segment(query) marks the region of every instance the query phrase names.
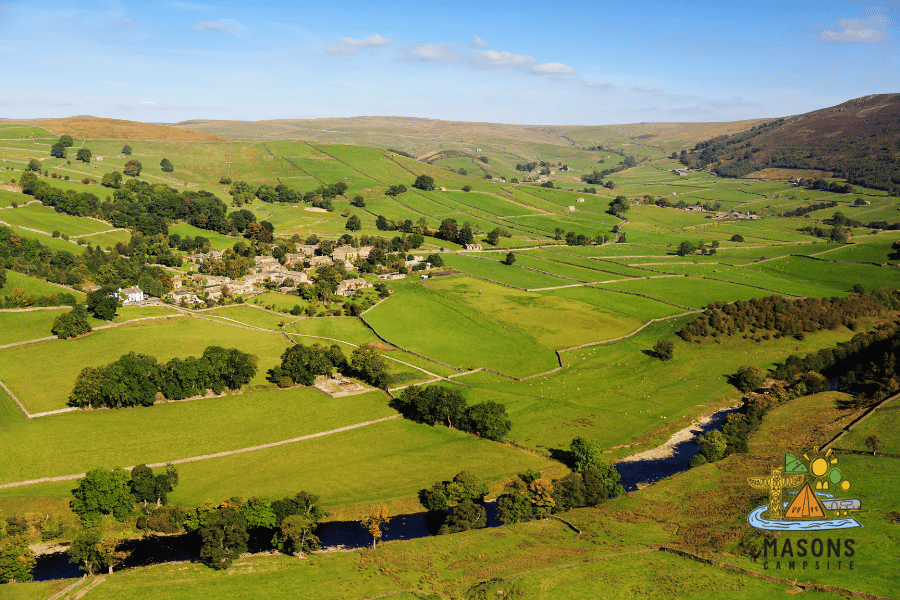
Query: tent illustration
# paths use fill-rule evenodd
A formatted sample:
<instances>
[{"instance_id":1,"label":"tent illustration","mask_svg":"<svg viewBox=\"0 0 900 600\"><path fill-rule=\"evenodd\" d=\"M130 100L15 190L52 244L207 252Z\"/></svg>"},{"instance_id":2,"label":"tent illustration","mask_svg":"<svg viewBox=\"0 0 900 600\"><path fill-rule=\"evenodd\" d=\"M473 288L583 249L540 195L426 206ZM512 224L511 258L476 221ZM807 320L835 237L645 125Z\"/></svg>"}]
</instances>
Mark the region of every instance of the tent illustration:
<instances>
[{"instance_id":1,"label":"tent illustration","mask_svg":"<svg viewBox=\"0 0 900 600\"><path fill-rule=\"evenodd\" d=\"M797 494L786 509L785 514L785 518L810 518L808 517L822 518L826 517L825 509L808 482L807 482Z\"/></svg>"}]
</instances>

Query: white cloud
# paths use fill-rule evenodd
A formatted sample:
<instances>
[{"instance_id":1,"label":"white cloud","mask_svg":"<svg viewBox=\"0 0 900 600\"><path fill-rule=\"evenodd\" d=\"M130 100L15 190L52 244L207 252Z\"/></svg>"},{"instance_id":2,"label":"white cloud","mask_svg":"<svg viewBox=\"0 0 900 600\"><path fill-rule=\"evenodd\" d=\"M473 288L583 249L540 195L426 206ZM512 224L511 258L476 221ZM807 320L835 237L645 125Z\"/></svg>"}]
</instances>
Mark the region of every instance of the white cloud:
<instances>
[{"instance_id":1,"label":"white cloud","mask_svg":"<svg viewBox=\"0 0 900 600\"><path fill-rule=\"evenodd\" d=\"M454 45L449 43L443 44L426 43L409 48L406 52L397 59L400 60L418 60L430 62L456 62L461 58Z\"/></svg>"},{"instance_id":2,"label":"white cloud","mask_svg":"<svg viewBox=\"0 0 900 600\"><path fill-rule=\"evenodd\" d=\"M868 15L861 19L840 19L835 30L826 30L815 36L815 40L827 43L842 44L876 43L890 38L886 30L895 23L889 16L889 10L884 7L869 7L862 11Z\"/></svg>"},{"instance_id":3,"label":"white cloud","mask_svg":"<svg viewBox=\"0 0 900 600\"><path fill-rule=\"evenodd\" d=\"M610 91L616 88L616 85L612 83L603 83L591 81L586 81L584 86L601 91Z\"/></svg>"},{"instance_id":4,"label":"white cloud","mask_svg":"<svg viewBox=\"0 0 900 600\"><path fill-rule=\"evenodd\" d=\"M381 37L380 35L376 34L363 39L357 39L346 37L335 43L330 45L325 48L326 53L336 55L355 55L366 48L375 47L385 47L393 44L394 40Z\"/></svg>"},{"instance_id":5,"label":"white cloud","mask_svg":"<svg viewBox=\"0 0 900 600\"><path fill-rule=\"evenodd\" d=\"M236 37L242 38L246 37L247 31L238 21L231 19L223 19L217 22L203 21L199 21L193 25L193 29L200 31L220 31L231 34Z\"/></svg>"},{"instance_id":6,"label":"white cloud","mask_svg":"<svg viewBox=\"0 0 900 600\"><path fill-rule=\"evenodd\" d=\"M474 47L479 47L484 48L489 46L488 42L480 38L479 36L475 35L469 45L469 46Z\"/></svg>"},{"instance_id":7,"label":"white cloud","mask_svg":"<svg viewBox=\"0 0 900 600\"><path fill-rule=\"evenodd\" d=\"M660 87L649 85L643 85L641 86L636 86L632 88L633 91L645 93L660 93L661 91Z\"/></svg>"},{"instance_id":8,"label":"white cloud","mask_svg":"<svg viewBox=\"0 0 900 600\"><path fill-rule=\"evenodd\" d=\"M543 63L532 67L531 72L538 74L570 74L575 72L575 70L568 66L562 63Z\"/></svg>"},{"instance_id":9,"label":"white cloud","mask_svg":"<svg viewBox=\"0 0 900 600\"><path fill-rule=\"evenodd\" d=\"M471 58L472 66L478 69L489 69L516 68L529 69L536 63L535 59L530 55L513 54L507 51L499 52L491 50L474 53Z\"/></svg>"}]
</instances>

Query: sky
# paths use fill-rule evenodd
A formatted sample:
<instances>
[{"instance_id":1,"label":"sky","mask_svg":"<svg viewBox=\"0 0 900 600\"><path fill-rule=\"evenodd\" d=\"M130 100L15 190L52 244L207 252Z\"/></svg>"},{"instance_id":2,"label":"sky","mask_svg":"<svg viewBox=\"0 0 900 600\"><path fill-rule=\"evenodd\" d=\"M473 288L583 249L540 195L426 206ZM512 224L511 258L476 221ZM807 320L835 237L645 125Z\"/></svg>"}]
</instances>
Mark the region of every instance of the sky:
<instances>
[{"instance_id":1,"label":"sky","mask_svg":"<svg viewBox=\"0 0 900 600\"><path fill-rule=\"evenodd\" d=\"M439 3L377 0L325 2L104 1L0 2L0 118L42 118L84 115L164 123L193 119L253 120L367 116L397 116L514 124L579 125L681 121L717 121L786 116L835 105L867 94L900 92L900 0L693 2L647 0L637 3L593 1L521 2L462 1Z\"/></svg>"}]
</instances>

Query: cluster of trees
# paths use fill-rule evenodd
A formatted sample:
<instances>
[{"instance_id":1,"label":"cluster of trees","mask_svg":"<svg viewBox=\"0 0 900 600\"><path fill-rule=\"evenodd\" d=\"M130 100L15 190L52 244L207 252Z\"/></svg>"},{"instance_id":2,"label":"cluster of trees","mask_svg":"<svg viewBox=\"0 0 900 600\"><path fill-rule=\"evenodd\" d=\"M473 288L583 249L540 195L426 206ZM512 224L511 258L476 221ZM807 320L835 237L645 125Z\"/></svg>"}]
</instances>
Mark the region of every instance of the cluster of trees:
<instances>
[{"instance_id":1,"label":"cluster of trees","mask_svg":"<svg viewBox=\"0 0 900 600\"><path fill-rule=\"evenodd\" d=\"M610 189L614 189L615 185L611 181L603 182L603 179L614 173L619 172L637 165L636 159L632 156L626 156L622 162L615 166L599 171L595 169L591 174L586 174L581 176L581 182L592 185L602 185Z\"/></svg>"},{"instance_id":2,"label":"cluster of trees","mask_svg":"<svg viewBox=\"0 0 900 600\"><path fill-rule=\"evenodd\" d=\"M51 147L50 156L63 159L67 157L67 148L74 146L74 141L72 137L68 135L64 135L59 137L59 140Z\"/></svg>"},{"instance_id":3,"label":"cluster of trees","mask_svg":"<svg viewBox=\"0 0 900 600\"><path fill-rule=\"evenodd\" d=\"M321 375L330 376L337 371L357 377L378 388L386 389L390 382L390 377L385 360L373 347L368 344L356 347L349 362L338 345L326 347L317 343L310 346L298 344L286 349L281 356L281 363L268 371L267 379L283 388L298 384L308 386L313 385L315 378Z\"/></svg>"},{"instance_id":4,"label":"cluster of trees","mask_svg":"<svg viewBox=\"0 0 900 600\"><path fill-rule=\"evenodd\" d=\"M407 192L406 186L402 184L396 184L391 186L384 192L388 196L393 197Z\"/></svg>"},{"instance_id":5,"label":"cluster of trees","mask_svg":"<svg viewBox=\"0 0 900 600\"><path fill-rule=\"evenodd\" d=\"M297 344L286 349L281 356L281 363L268 371L267 379L281 387L290 387L296 384L307 386L313 385L315 378L320 375L331 376L333 372L339 372L348 368L348 362L340 347L336 344L326 347L317 343L310 346Z\"/></svg>"},{"instance_id":6,"label":"cluster of trees","mask_svg":"<svg viewBox=\"0 0 900 600\"><path fill-rule=\"evenodd\" d=\"M441 424L493 440L500 440L508 433L512 425L504 405L490 401L468 406L464 397L458 389L439 385L430 386L412 386L405 388L395 403L396 408L408 419L418 422L431 425Z\"/></svg>"},{"instance_id":7,"label":"cluster of trees","mask_svg":"<svg viewBox=\"0 0 900 600\"><path fill-rule=\"evenodd\" d=\"M93 331L88 319L87 309L82 305L76 305L70 312L60 315L55 318L50 332L55 335L60 339L67 339Z\"/></svg>"},{"instance_id":8,"label":"cluster of trees","mask_svg":"<svg viewBox=\"0 0 900 600\"><path fill-rule=\"evenodd\" d=\"M68 401L69 406L81 408L144 406L153 406L158 392L171 401L206 393L208 389L219 395L226 389L235 390L248 383L255 376L257 369L257 357L233 348L228 349L217 346L208 346L200 357L174 358L164 364L159 364L155 357L130 352L111 364L101 367L85 367L77 377Z\"/></svg>"},{"instance_id":9,"label":"cluster of trees","mask_svg":"<svg viewBox=\"0 0 900 600\"><path fill-rule=\"evenodd\" d=\"M796 209L784 212L781 216L788 217L801 217L815 211L834 207L838 206L838 202L834 201L830 201L828 202L816 203L796 208Z\"/></svg>"},{"instance_id":10,"label":"cluster of trees","mask_svg":"<svg viewBox=\"0 0 900 600\"><path fill-rule=\"evenodd\" d=\"M748 161L751 155L759 151L759 147L754 148L752 140L767 132L779 127L784 123L784 119L778 119L771 122L752 127L750 130L730 135L721 135L708 140L697 143L689 153L684 149L680 155L680 162L690 168L701 169L724 158L728 155L733 155L736 159L738 154L745 156Z\"/></svg>"},{"instance_id":11,"label":"cluster of trees","mask_svg":"<svg viewBox=\"0 0 900 600\"><path fill-rule=\"evenodd\" d=\"M79 216L97 217L111 223L117 227L127 228L149 235L168 233L168 224L177 221L185 221L199 228L227 234L232 231L232 223L226 218L227 206L209 191L180 191L161 184L150 185L146 182L135 179L128 180L102 203L97 196L89 192L78 193L73 190L62 190L40 180L32 173L24 173L20 180L23 193L35 197L45 205L54 207L57 212Z\"/></svg>"},{"instance_id":12,"label":"cluster of trees","mask_svg":"<svg viewBox=\"0 0 900 600\"><path fill-rule=\"evenodd\" d=\"M254 197L258 198L264 202L273 203L285 203L298 204L302 202L331 211L333 208L331 200L344 194L347 189L347 184L343 182L323 185L316 189L302 194L283 184L275 186L264 184L254 189L244 181L235 181L228 192L233 196L234 205L239 206L252 202Z\"/></svg>"},{"instance_id":13,"label":"cluster of trees","mask_svg":"<svg viewBox=\"0 0 900 600\"><path fill-rule=\"evenodd\" d=\"M622 196L617 196L614 200L609 206L608 213L621 218L621 215L628 211L630 207L630 203L626 197Z\"/></svg>"},{"instance_id":14,"label":"cluster of trees","mask_svg":"<svg viewBox=\"0 0 900 600\"><path fill-rule=\"evenodd\" d=\"M424 174L418 176L413 184L413 187L422 190L427 191L431 191L435 190L435 182L432 176L424 175Z\"/></svg>"},{"instance_id":15,"label":"cluster of trees","mask_svg":"<svg viewBox=\"0 0 900 600\"><path fill-rule=\"evenodd\" d=\"M133 235L128 245L119 243L108 252L88 245L78 254L64 250L54 250L31 238L23 237L10 228L0 226L0 271L6 268L56 283L79 285L90 281L113 287L127 287L136 285L155 296L160 296L172 289L172 277L162 268L149 263L158 263L173 266L180 265L181 260L173 255L165 236L151 236ZM27 306L75 305L77 299L67 291L46 297L38 297L20 290L13 290L12 295L0 297L0 307L8 308Z\"/></svg>"},{"instance_id":16,"label":"cluster of trees","mask_svg":"<svg viewBox=\"0 0 900 600\"><path fill-rule=\"evenodd\" d=\"M230 498L217 508L208 502L197 508L184 523L184 530L198 533L202 542L200 553L202 563L214 569L227 569L240 554L248 551L251 541L257 550L276 549L296 554L317 550L320 546L320 541L315 532L318 522L327 515L319 505L319 497L302 490L295 495L272 501L267 499L254 497L246 501L242 498Z\"/></svg>"},{"instance_id":17,"label":"cluster of trees","mask_svg":"<svg viewBox=\"0 0 900 600\"><path fill-rule=\"evenodd\" d=\"M459 227L456 219L452 218L443 219L438 230L435 235L439 238L462 245L473 243L475 232L474 226L468 221L464 223L462 227Z\"/></svg>"},{"instance_id":18,"label":"cluster of trees","mask_svg":"<svg viewBox=\"0 0 900 600\"><path fill-rule=\"evenodd\" d=\"M879 290L871 294L861 293L861 288L856 288L857 294L843 298L819 298L787 299L775 296L726 303L721 301L710 303L701 315L678 331L676 335L689 342L711 336L743 334L753 335L757 342L771 337L794 336L802 339L804 334L825 329L833 330L843 325L853 330L857 328L857 318L882 314L884 310L896 310L900 305L900 291L888 289Z\"/></svg>"},{"instance_id":19,"label":"cluster of trees","mask_svg":"<svg viewBox=\"0 0 900 600\"><path fill-rule=\"evenodd\" d=\"M708 254L712 255L716 254L719 244L718 240L714 240L708 248L702 239L697 246L692 241L686 240L681 243L676 251L677 256L688 256L692 255L699 250L702 255Z\"/></svg>"},{"instance_id":20,"label":"cluster of trees","mask_svg":"<svg viewBox=\"0 0 900 600\"><path fill-rule=\"evenodd\" d=\"M574 471L565 477L551 481L532 471L521 474L506 485L503 493L498 497L497 518L508 524L539 518L579 507L598 505L608 498L624 493L618 472L602 460L602 449L594 442L585 438L577 437L572 442L568 451L563 453L564 460Z\"/></svg>"},{"instance_id":21,"label":"cluster of trees","mask_svg":"<svg viewBox=\"0 0 900 600\"><path fill-rule=\"evenodd\" d=\"M792 354L782 363L776 363L772 376L782 380L790 380L810 372L817 373L834 382L838 390L854 394L856 403L862 405L878 402L885 397L900 390L900 325L886 324L872 331L858 333L849 341L802 356Z\"/></svg>"},{"instance_id":22,"label":"cluster of trees","mask_svg":"<svg viewBox=\"0 0 900 600\"><path fill-rule=\"evenodd\" d=\"M178 483L178 471L169 463L164 473L156 474L145 465L139 465L129 473L122 469L107 470L100 468L89 471L72 492L71 508L80 516L85 529L76 537L69 550L70 560L89 574L112 567L127 555L117 549L119 539L103 539L98 526L103 515L111 515L121 522L136 516L136 527L145 530L171 534L181 532L196 533L201 542L200 554L202 562L214 569L225 569L252 544L256 550L275 549L293 553L308 552L320 548L320 542L314 531L318 522L326 516L317 496L304 491L276 500L254 497L246 501L242 498L230 498L218 506L209 501L193 509L167 503L167 495ZM0 549L0 577L2 577L3 555Z\"/></svg>"},{"instance_id":23,"label":"cluster of trees","mask_svg":"<svg viewBox=\"0 0 900 600\"><path fill-rule=\"evenodd\" d=\"M722 177L742 177L752 172L767 168L804 169L830 171L837 177L845 179L850 186L857 185L885 190L894 195L900 195L900 157L891 149L896 140L877 137L840 140L836 149L790 148L769 149L761 145L754 146L752 139L783 124L784 120L780 119L745 132L728 136L720 136L700 143L689 153L682 151L680 161L691 168L702 168L716 162L711 170ZM847 184L840 184L843 189L830 189L839 193L845 193Z\"/></svg>"},{"instance_id":24,"label":"cluster of trees","mask_svg":"<svg viewBox=\"0 0 900 600\"><path fill-rule=\"evenodd\" d=\"M437 482L429 488L420 490L419 497L421 503L429 513L428 518L432 531L440 535L486 527L487 517L483 503L488 491L488 486L467 471L461 471L450 481Z\"/></svg>"},{"instance_id":25,"label":"cluster of trees","mask_svg":"<svg viewBox=\"0 0 900 600\"><path fill-rule=\"evenodd\" d=\"M507 229L498 227L491 231L486 235L486 239L487 243L495 246L498 244L501 237L505 237L507 238L511 237L511 233Z\"/></svg>"},{"instance_id":26,"label":"cluster of trees","mask_svg":"<svg viewBox=\"0 0 900 600\"><path fill-rule=\"evenodd\" d=\"M798 229L798 231L817 237L827 239L834 242L841 243L845 243L848 241L850 232L848 228L844 227L836 226L829 228L824 228L817 226L807 226Z\"/></svg>"},{"instance_id":27,"label":"cluster of trees","mask_svg":"<svg viewBox=\"0 0 900 600\"><path fill-rule=\"evenodd\" d=\"M88 472L72 491L73 497L69 504L85 526L96 526L104 515L111 515L119 521L124 521L133 515L135 503L166 505L168 493L174 490L179 481L177 469L170 463L164 473L154 475L153 471L145 465L139 465L130 472L120 468L109 470L98 468Z\"/></svg>"}]
</instances>

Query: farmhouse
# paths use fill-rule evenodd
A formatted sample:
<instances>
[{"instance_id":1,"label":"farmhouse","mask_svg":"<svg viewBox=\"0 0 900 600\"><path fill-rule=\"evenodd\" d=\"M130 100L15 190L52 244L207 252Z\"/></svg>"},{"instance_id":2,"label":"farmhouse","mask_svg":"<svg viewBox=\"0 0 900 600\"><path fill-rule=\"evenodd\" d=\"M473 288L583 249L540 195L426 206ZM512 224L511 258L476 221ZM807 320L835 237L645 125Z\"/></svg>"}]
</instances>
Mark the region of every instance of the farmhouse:
<instances>
[{"instance_id":1,"label":"farmhouse","mask_svg":"<svg viewBox=\"0 0 900 600\"><path fill-rule=\"evenodd\" d=\"M348 245L344 245L334 249L331 256L335 262L340 261L352 261L358 258L363 259L367 258L373 248L372 246L365 246L357 248Z\"/></svg>"},{"instance_id":2,"label":"farmhouse","mask_svg":"<svg viewBox=\"0 0 900 600\"><path fill-rule=\"evenodd\" d=\"M406 275L398 272L393 272L395 273L391 273L379 275L379 280L390 280L401 279L406 277Z\"/></svg>"},{"instance_id":3,"label":"farmhouse","mask_svg":"<svg viewBox=\"0 0 900 600\"><path fill-rule=\"evenodd\" d=\"M253 259L258 270L259 269L263 269L272 268L280 266L278 259L270 256L258 256Z\"/></svg>"},{"instance_id":4,"label":"farmhouse","mask_svg":"<svg viewBox=\"0 0 900 600\"><path fill-rule=\"evenodd\" d=\"M171 292L169 296L175 302L181 304L181 303L190 304L197 304L201 302L195 293L189 290L179 289Z\"/></svg>"},{"instance_id":5,"label":"farmhouse","mask_svg":"<svg viewBox=\"0 0 900 600\"><path fill-rule=\"evenodd\" d=\"M465 250L475 251L479 251L483 250L483 248L482 244L472 243L470 244L465 244Z\"/></svg>"},{"instance_id":6,"label":"farmhouse","mask_svg":"<svg viewBox=\"0 0 900 600\"><path fill-rule=\"evenodd\" d=\"M126 304L139 303L144 301L144 292L137 286L123 289L119 288L118 292L120 296L124 298L123 303Z\"/></svg>"},{"instance_id":7,"label":"farmhouse","mask_svg":"<svg viewBox=\"0 0 900 600\"><path fill-rule=\"evenodd\" d=\"M359 290L373 287L373 284L361 278L342 280L338 285L336 291L337 295L349 296Z\"/></svg>"},{"instance_id":8,"label":"farmhouse","mask_svg":"<svg viewBox=\"0 0 900 600\"><path fill-rule=\"evenodd\" d=\"M239 295L254 293L254 286L253 282L244 280L245 281L236 281L232 280L225 284L224 285L226 295Z\"/></svg>"}]
</instances>

